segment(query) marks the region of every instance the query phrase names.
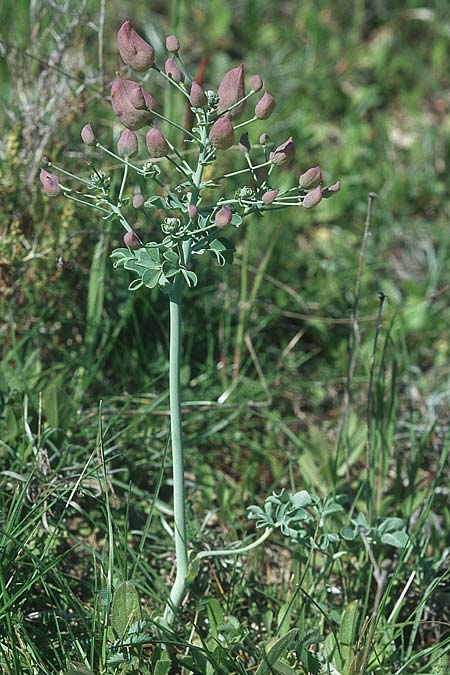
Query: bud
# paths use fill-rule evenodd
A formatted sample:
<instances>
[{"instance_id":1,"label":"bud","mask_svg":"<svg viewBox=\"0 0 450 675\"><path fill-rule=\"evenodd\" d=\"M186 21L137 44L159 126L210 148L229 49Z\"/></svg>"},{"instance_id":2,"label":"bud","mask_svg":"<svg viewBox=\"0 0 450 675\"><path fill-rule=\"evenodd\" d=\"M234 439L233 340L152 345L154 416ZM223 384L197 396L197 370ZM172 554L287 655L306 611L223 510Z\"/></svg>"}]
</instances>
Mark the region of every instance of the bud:
<instances>
[{"instance_id":1,"label":"bud","mask_svg":"<svg viewBox=\"0 0 450 675\"><path fill-rule=\"evenodd\" d=\"M188 208L188 210L189 218L192 220L196 220L198 216L198 208L196 205L192 204L190 204Z\"/></svg>"},{"instance_id":2,"label":"bud","mask_svg":"<svg viewBox=\"0 0 450 675\"><path fill-rule=\"evenodd\" d=\"M325 198L330 198L340 190L340 181L337 181L336 183L330 186L327 186L322 192L322 197Z\"/></svg>"},{"instance_id":3,"label":"bud","mask_svg":"<svg viewBox=\"0 0 450 675\"><path fill-rule=\"evenodd\" d=\"M215 224L218 228L222 229L226 227L230 224L233 214L231 209L228 205L224 205L216 212L215 217Z\"/></svg>"},{"instance_id":4,"label":"bud","mask_svg":"<svg viewBox=\"0 0 450 675\"><path fill-rule=\"evenodd\" d=\"M262 133L259 138L259 141L260 145L265 145L269 142L270 138L268 134L266 133Z\"/></svg>"},{"instance_id":5,"label":"bud","mask_svg":"<svg viewBox=\"0 0 450 675\"><path fill-rule=\"evenodd\" d=\"M234 131L228 114L219 118L212 126L209 133L209 140L214 147L221 150L226 150L232 146L234 142Z\"/></svg>"},{"instance_id":6,"label":"bud","mask_svg":"<svg viewBox=\"0 0 450 675\"><path fill-rule=\"evenodd\" d=\"M90 123L88 123L82 128L81 133L81 137L83 142L87 145L95 145L96 141L95 133L94 132L92 127Z\"/></svg>"},{"instance_id":7,"label":"bud","mask_svg":"<svg viewBox=\"0 0 450 675\"><path fill-rule=\"evenodd\" d=\"M139 209L143 207L144 203L144 198L142 194L140 193L136 193L133 197L132 203L133 203L134 208Z\"/></svg>"},{"instance_id":8,"label":"bud","mask_svg":"<svg viewBox=\"0 0 450 675\"><path fill-rule=\"evenodd\" d=\"M57 196L61 191L58 178L57 176L53 174L42 168L40 172L40 181L43 187L44 192L47 196L52 197Z\"/></svg>"},{"instance_id":9,"label":"bud","mask_svg":"<svg viewBox=\"0 0 450 675\"><path fill-rule=\"evenodd\" d=\"M123 239L125 245L131 249L137 250L137 249L141 248L141 244L137 236L134 231L127 231L124 236Z\"/></svg>"},{"instance_id":10,"label":"bud","mask_svg":"<svg viewBox=\"0 0 450 675\"><path fill-rule=\"evenodd\" d=\"M174 56L171 56L166 60L165 65L165 72L167 76L168 76L176 82L184 82L185 77L184 74L178 65Z\"/></svg>"},{"instance_id":11,"label":"bud","mask_svg":"<svg viewBox=\"0 0 450 675\"><path fill-rule=\"evenodd\" d=\"M293 159L295 152L295 145L291 136L287 141L276 148L270 155L270 160L273 164L278 165L282 165L288 163Z\"/></svg>"},{"instance_id":12,"label":"bud","mask_svg":"<svg viewBox=\"0 0 450 675\"><path fill-rule=\"evenodd\" d=\"M218 113L224 112L240 100L245 96L244 67L241 63L239 67L229 70L220 82L217 92L219 98L218 109ZM236 119L244 112L245 106L245 101L232 109L230 113L232 119Z\"/></svg>"},{"instance_id":13,"label":"bud","mask_svg":"<svg viewBox=\"0 0 450 675\"><path fill-rule=\"evenodd\" d=\"M257 92L261 90L263 86L263 81L260 75L256 74L251 77L250 81L251 89L255 92Z\"/></svg>"},{"instance_id":14,"label":"bud","mask_svg":"<svg viewBox=\"0 0 450 675\"><path fill-rule=\"evenodd\" d=\"M170 35L166 37L166 48L169 53L173 53L175 54L179 51L180 47L180 44L176 36L172 35Z\"/></svg>"},{"instance_id":15,"label":"bud","mask_svg":"<svg viewBox=\"0 0 450 675\"><path fill-rule=\"evenodd\" d=\"M262 195L262 202L266 205L272 204L275 200L279 193L279 189L273 189L266 192Z\"/></svg>"},{"instance_id":16,"label":"bud","mask_svg":"<svg viewBox=\"0 0 450 675\"><path fill-rule=\"evenodd\" d=\"M248 136L248 132L246 132L240 137L239 144L239 149L244 155L249 153L251 147L250 144Z\"/></svg>"},{"instance_id":17,"label":"bud","mask_svg":"<svg viewBox=\"0 0 450 675\"><path fill-rule=\"evenodd\" d=\"M167 156L170 152L170 148L164 136L161 132L157 127L153 127L147 132L146 139L146 143L149 154L151 158L161 158Z\"/></svg>"},{"instance_id":18,"label":"bud","mask_svg":"<svg viewBox=\"0 0 450 675\"><path fill-rule=\"evenodd\" d=\"M150 123L154 116L146 109L148 108L154 109L155 103L151 95L144 91L140 85L133 81L124 79L117 75L113 83L111 90L112 107L114 112L122 123L129 129L136 130Z\"/></svg>"},{"instance_id":19,"label":"bud","mask_svg":"<svg viewBox=\"0 0 450 675\"><path fill-rule=\"evenodd\" d=\"M118 32L117 39L119 52L123 61L133 69L140 72L148 70L154 64L154 49L147 41L140 36L132 26L128 18L122 25Z\"/></svg>"},{"instance_id":20,"label":"bud","mask_svg":"<svg viewBox=\"0 0 450 675\"><path fill-rule=\"evenodd\" d=\"M205 93L203 89L200 84L199 84L194 80L192 83L190 93L190 102L192 106L197 108L201 108L205 107L208 101Z\"/></svg>"},{"instance_id":21,"label":"bud","mask_svg":"<svg viewBox=\"0 0 450 675\"><path fill-rule=\"evenodd\" d=\"M316 187L316 188L312 190L303 198L303 202L302 204L304 208L312 208L320 202L322 198L322 192L320 187Z\"/></svg>"},{"instance_id":22,"label":"bud","mask_svg":"<svg viewBox=\"0 0 450 675\"><path fill-rule=\"evenodd\" d=\"M300 188L308 190L312 189L316 187L320 184L322 177L321 169L319 165L318 165L309 169L299 177L299 184Z\"/></svg>"},{"instance_id":23,"label":"bud","mask_svg":"<svg viewBox=\"0 0 450 675\"><path fill-rule=\"evenodd\" d=\"M256 104L255 109L255 116L259 119L268 119L271 115L275 107L275 101L271 94L266 90L260 101Z\"/></svg>"},{"instance_id":24,"label":"bud","mask_svg":"<svg viewBox=\"0 0 450 675\"><path fill-rule=\"evenodd\" d=\"M131 158L138 154L138 139L136 134L132 131L126 128L121 134L118 141L117 146L118 154L124 157Z\"/></svg>"}]
</instances>

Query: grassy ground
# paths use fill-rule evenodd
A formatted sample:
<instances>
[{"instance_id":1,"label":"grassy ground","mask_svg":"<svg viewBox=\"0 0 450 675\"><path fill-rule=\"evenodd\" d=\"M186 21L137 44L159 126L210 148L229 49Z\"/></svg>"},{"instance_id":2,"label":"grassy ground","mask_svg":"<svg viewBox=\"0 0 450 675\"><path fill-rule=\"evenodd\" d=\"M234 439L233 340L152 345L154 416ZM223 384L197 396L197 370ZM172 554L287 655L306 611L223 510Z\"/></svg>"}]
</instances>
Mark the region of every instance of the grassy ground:
<instances>
[{"instance_id":1,"label":"grassy ground","mask_svg":"<svg viewBox=\"0 0 450 675\"><path fill-rule=\"evenodd\" d=\"M163 3L106 3L104 31L98 3L90 2L68 31L75 2L60 14L48 3L4 2L0 9L0 76L4 83L0 151L0 304L1 324L0 401L0 666L7 675L65 673L77 662L76 673L168 673L160 641L166 640L177 661L172 673L287 673L445 675L450 668L448 455L449 339L448 199L450 18L446 2L289 2L196 2ZM100 92L102 71L108 84L117 66L114 34L126 14L133 17L160 51L160 36L175 31L192 66L205 54L206 79L216 83L225 70L244 61L249 72L260 71L277 101L276 114L259 129L282 141L292 134L298 143L294 174L320 161L329 180L341 179L341 193L310 213L284 212L279 219L254 222L234 234L238 263L224 271L200 259L198 288L186 294L183 391L191 541L195 548L217 548L255 533L245 511L275 491L307 489L322 499L338 495L342 510L311 524L324 534L368 520L373 536L349 537L315 552L277 535L245 557L204 561L173 635L155 633L151 620L158 616L173 570L167 374L168 314L166 297L155 292L129 294L124 273L112 269L108 256L122 236L88 211L43 197L35 179L42 151L66 166L86 173L78 132L89 118L110 145L118 128ZM110 593L130 580L140 597L137 608L132 589L127 601L140 621L134 635L119 636ZM385 535L403 528L391 518L401 518L408 536L402 548ZM58 55L55 36L68 30L56 68L44 64ZM369 192L377 193L369 229L365 225ZM228 160L231 169L243 162L238 152ZM178 114L170 98L160 105ZM99 60L98 34L105 36Z\"/></svg>"}]
</instances>

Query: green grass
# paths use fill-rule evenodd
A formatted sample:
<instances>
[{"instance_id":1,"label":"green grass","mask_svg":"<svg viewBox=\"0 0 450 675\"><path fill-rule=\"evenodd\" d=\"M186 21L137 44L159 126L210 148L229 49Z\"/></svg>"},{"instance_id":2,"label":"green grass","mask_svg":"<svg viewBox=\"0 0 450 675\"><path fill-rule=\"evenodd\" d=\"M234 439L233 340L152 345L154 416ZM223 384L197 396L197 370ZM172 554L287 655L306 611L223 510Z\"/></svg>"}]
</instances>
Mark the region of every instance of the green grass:
<instances>
[{"instance_id":1,"label":"green grass","mask_svg":"<svg viewBox=\"0 0 450 675\"><path fill-rule=\"evenodd\" d=\"M8 675L66 673L75 662L99 674L168 672L167 653L177 659L172 673L299 673L399 675L445 675L449 668L449 607L448 407L449 343L448 198L448 68L450 19L446 2L433 1L425 8L414 2L340 3L204 2L173 2L172 18L162 3L140 8L136 19L152 38L176 25L188 63L196 64L204 48L208 53L207 78L214 83L225 69L244 61L249 72L260 72L277 101L276 114L261 129L280 142L293 133L298 147L294 173L320 161L330 179L341 178L341 194L309 213L284 214L275 222L265 218L234 234L239 263L224 271L199 260L200 287L186 294L183 384L190 537L196 549L221 547L255 533L245 511L274 491L307 489L321 496L345 495L344 511L328 521L332 532L362 512L375 524L389 517L403 518L410 538L405 550L355 539L315 554L278 535L244 557L204 560L173 634L153 628L167 595L173 564L167 375L168 315L165 298L155 292L128 294L124 274L112 269L108 256L122 236L82 209L69 209L43 198L36 183L25 183L23 119L8 67L0 60L4 99L12 116L3 115L0 173L0 306L2 315L0 365L0 667ZM96 120L105 140L113 138L112 115L94 95L78 102L79 112L60 123L48 152L61 161L69 150L73 168L85 171L77 133L86 120ZM9 27L7 39L29 50L28 2L4 3L0 11L1 23ZM127 598L140 622L128 637L113 617L112 596L124 581L132 581L141 602L137 611L132 590ZM121 20L135 11L133 3L106 3L105 73L116 70L114 34ZM359 294L356 290L368 192L378 193L365 249ZM94 69L98 52L94 33L82 28L75 42ZM98 4L88 3L88 16L97 21ZM379 292L386 295L378 328ZM350 320L357 299L357 327Z\"/></svg>"}]
</instances>

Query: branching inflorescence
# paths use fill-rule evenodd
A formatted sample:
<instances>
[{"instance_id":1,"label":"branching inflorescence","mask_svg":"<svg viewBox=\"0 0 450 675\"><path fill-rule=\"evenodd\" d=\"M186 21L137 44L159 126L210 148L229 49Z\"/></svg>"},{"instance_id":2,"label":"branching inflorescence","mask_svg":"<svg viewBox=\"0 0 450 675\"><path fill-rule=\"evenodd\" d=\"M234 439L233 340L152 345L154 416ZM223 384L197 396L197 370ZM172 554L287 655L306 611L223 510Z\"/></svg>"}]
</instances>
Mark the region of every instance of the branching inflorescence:
<instances>
[{"instance_id":1,"label":"branching inflorescence","mask_svg":"<svg viewBox=\"0 0 450 675\"><path fill-rule=\"evenodd\" d=\"M185 492L180 400L181 299L183 286L195 287L198 277L193 269L194 256L210 252L220 265L233 262L234 244L223 234L226 229L239 228L244 219L293 206L310 209L339 191L339 182L323 187L321 169L317 165L303 172L295 185L287 190L276 187L277 168L292 163L295 153L295 144L292 136L277 146L271 144L267 133L261 134L257 144L252 145L245 127L270 117L275 109L275 100L267 90L263 92L263 80L257 73L250 78L250 90L246 95L244 65L233 68L224 75L216 91L204 89L201 83L189 78L180 55L180 43L173 34L166 39L167 58L163 70L155 64L153 47L136 32L128 19L118 31L118 47L123 63L139 73L155 72L176 90L190 109L195 123L189 130L158 112L155 100L140 84L117 73L111 89L112 109L124 127L114 153L100 142L91 124L86 124L81 131L82 141L120 162L123 167L123 174L118 194L113 194L109 176L96 169L88 180L55 166L58 175L49 171L53 166L47 159L39 177L44 190L49 197L61 195L99 211L104 220L119 222L125 230L124 247L112 251L113 267L122 267L133 272L136 278L129 285L130 290L159 286L168 296L170 304L170 335L169 378L174 497L174 530L176 561L176 576L165 611L165 622L171 623L185 595L192 567L189 563L185 508ZM141 209L148 213L164 214L159 223L162 233L159 241L144 242L129 222L132 209ZM237 145L245 160L245 168L210 178L212 167L222 153ZM131 171L146 180L153 189L147 194L135 193L131 200L125 194ZM213 197L215 188L222 192L227 179L240 177L246 183L230 196ZM139 141L136 131L148 126L145 139L149 159L144 163L134 163L139 151ZM177 148L158 126L160 121L184 137L182 149ZM251 98L259 96L248 119L240 122ZM178 177L174 185L166 184L162 170L165 161L169 175ZM254 547L255 543L215 554L241 553ZM63 179L75 179L81 188L75 189L63 184ZM214 551L197 554L196 562ZM269 524L262 542L273 527Z\"/></svg>"}]
</instances>

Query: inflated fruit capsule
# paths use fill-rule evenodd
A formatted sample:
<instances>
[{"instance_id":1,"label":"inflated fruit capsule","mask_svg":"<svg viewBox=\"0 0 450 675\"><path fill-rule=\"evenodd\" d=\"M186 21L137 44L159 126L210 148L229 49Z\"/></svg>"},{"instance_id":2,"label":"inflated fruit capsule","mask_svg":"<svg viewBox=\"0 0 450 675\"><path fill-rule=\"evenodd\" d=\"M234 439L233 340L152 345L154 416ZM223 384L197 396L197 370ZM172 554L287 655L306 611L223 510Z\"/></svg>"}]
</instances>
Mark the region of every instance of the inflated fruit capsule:
<instances>
[{"instance_id":1,"label":"inflated fruit capsule","mask_svg":"<svg viewBox=\"0 0 450 675\"><path fill-rule=\"evenodd\" d=\"M190 204L188 208L188 210L189 218L192 220L196 220L198 216L198 208L196 205L192 204Z\"/></svg>"},{"instance_id":2,"label":"inflated fruit capsule","mask_svg":"<svg viewBox=\"0 0 450 675\"><path fill-rule=\"evenodd\" d=\"M165 63L165 74L176 82L181 83L179 82L184 82L185 76L183 72L180 68L174 56L170 56Z\"/></svg>"},{"instance_id":3,"label":"inflated fruit capsule","mask_svg":"<svg viewBox=\"0 0 450 675\"><path fill-rule=\"evenodd\" d=\"M299 180L299 188L309 190L316 187L320 184L322 177L321 169L319 165L318 165L307 170L307 171L300 175Z\"/></svg>"},{"instance_id":4,"label":"inflated fruit capsule","mask_svg":"<svg viewBox=\"0 0 450 675\"><path fill-rule=\"evenodd\" d=\"M238 146L240 151L245 155L249 153L251 146L249 141L248 132L246 132L240 137Z\"/></svg>"},{"instance_id":5,"label":"inflated fruit capsule","mask_svg":"<svg viewBox=\"0 0 450 675\"><path fill-rule=\"evenodd\" d=\"M256 104L255 109L255 116L259 119L268 119L271 115L275 107L275 101L272 95L266 90L260 101Z\"/></svg>"},{"instance_id":6,"label":"inflated fruit capsule","mask_svg":"<svg viewBox=\"0 0 450 675\"><path fill-rule=\"evenodd\" d=\"M322 193L322 197L325 198L330 198L340 190L340 181L337 181L336 183L323 189Z\"/></svg>"},{"instance_id":7,"label":"inflated fruit capsule","mask_svg":"<svg viewBox=\"0 0 450 675\"><path fill-rule=\"evenodd\" d=\"M256 74L251 77L250 81L251 89L255 92L257 92L261 90L263 86L263 81L260 75Z\"/></svg>"},{"instance_id":8,"label":"inflated fruit capsule","mask_svg":"<svg viewBox=\"0 0 450 675\"><path fill-rule=\"evenodd\" d=\"M242 63L240 66L230 70L225 74L220 83L217 92L219 98L218 107L218 113L224 112L239 101L244 98L245 94L244 67ZM244 112L245 106L245 100L233 108L230 113L232 119L236 119Z\"/></svg>"},{"instance_id":9,"label":"inflated fruit capsule","mask_svg":"<svg viewBox=\"0 0 450 675\"><path fill-rule=\"evenodd\" d=\"M127 231L124 236L123 239L125 245L131 249L136 250L140 248L141 246L140 242L137 236L134 231Z\"/></svg>"},{"instance_id":10,"label":"inflated fruit capsule","mask_svg":"<svg viewBox=\"0 0 450 675\"><path fill-rule=\"evenodd\" d=\"M221 229L227 227L230 223L233 215L232 211L230 207L226 205L224 205L216 212L214 221L216 226Z\"/></svg>"},{"instance_id":11,"label":"inflated fruit capsule","mask_svg":"<svg viewBox=\"0 0 450 675\"><path fill-rule=\"evenodd\" d=\"M270 155L270 160L273 164L278 165L282 165L290 162L293 158L295 154L295 145L292 137L289 137L287 141L277 147Z\"/></svg>"},{"instance_id":12,"label":"inflated fruit capsule","mask_svg":"<svg viewBox=\"0 0 450 675\"><path fill-rule=\"evenodd\" d=\"M151 95L144 91L140 85L134 81L125 79L117 74L111 89L111 95L112 107L114 112L122 123L129 129L136 130L152 122L153 116L149 110L155 108L155 103Z\"/></svg>"},{"instance_id":13,"label":"inflated fruit capsule","mask_svg":"<svg viewBox=\"0 0 450 675\"><path fill-rule=\"evenodd\" d=\"M303 203L302 204L304 208L312 208L320 202L322 198L322 192L320 187L316 187L316 188L307 193L303 199Z\"/></svg>"},{"instance_id":14,"label":"inflated fruit capsule","mask_svg":"<svg viewBox=\"0 0 450 675\"><path fill-rule=\"evenodd\" d=\"M117 146L118 153L123 157L130 158L134 157L138 152L138 139L136 134L132 131L126 128L121 134L118 141Z\"/></svg>"},{"instance_id":15,"label":"inflated fruit capsule","mask_svg":"<svg viewBox=\"0 0 450 675\"><path fill-rule=\"evenodd\" d=\"M133 203L134 208L139 209L143 207L144 203L144 198L142 194L140 193L136 193L133 197L132 203Z\"/></svg>"},{"instance_id":16,"label":"inflated fruit capsule","mask_svg":"<svg viewBox=\"0 0 450 675\"><path fill-rule=\"evenodd\" d=\"M128 18L122 25L118 32L117 39L119 52L123 61L133 69L140 72L148 70L154 64L154 48L145 39L141 37L133 27Z\"/></svg>"},{"instance_id":17,"label":"inflated fruit capsule","mask_svg":"<svg viewBox=\"0 0 450 675\"><path fill-rule=\"evenodd\" d=\"M234 130L228 114L219 118L212 126L209 133L209 140L214 147L220 150L225 150L230 148L234 142Z\"/></svg>"},{"instance_id":18,"label":"inflated fruit capsule","mask_svg":"<svg viewBox=\"0 0 450 675\"><path fill-rule=\"evenodd\" d=\"M275 200L279 193L279 189L273 189L264 193L261 198L262 202L266 205L268 205L272 204Z\"/></svg>"},{"instance_id":19,"label":"inflated fruit capsule","mask_svg":"<svg viewBox=\"0 0 450 675\"><path fill-rule=\"evenodd\" d=\"M95 145L96 141L96 137L92 127L90 123L84 125L81 131L81 136L82 140L85 144L90 146Z\"/></svg>"},{"instance_id":20,"label":"inflated fruit capsule","mask_svg":"<svg viewBox=\"0 0 450 675\"><path fill-rule=\"evenodd\" d=\"M202 108L206 106L208 100L204 91L200 84L199 84L194 80L191 86L190 95L189 99L192 106L198 108Z\"/></svg>"},{"instance_id":21,"label":"inflated fruit capsule","mask_svg":"<svg viewBox=\"0 0 450 675\"><path fill-rule=\"evenodd\" d=\"M166 43L166 50L170 53L177 54L180 48L180 44L179 41L175 35L170 35L166 37L165 45Z\"/></svg>"},{"instance_id":22,"label":"inflated fruit capsule","mask_svg":"<svg viewBox=\"0 0 450 675\"><path fill-rule=\"evenodd\" d=\"M55 174L49 172L45 169L42 168L40 172L40 181L43 187L44 192L47 196L52 197L59 195L61 191L58 178Z\"/></svg>"},{"instance_id":23,"label":"inflated fruit capsule","mask_svg":"<svg viewBox=\"0 0 450 675\"><path fill-rule=\"evenodd\" d=\"M146 143L149 154L151 158L161 158L167 156L170 152L170 148L165 137L160 130L156 127L152 127L147 133L146 138Z\"/></svg>"}]
</instances>

